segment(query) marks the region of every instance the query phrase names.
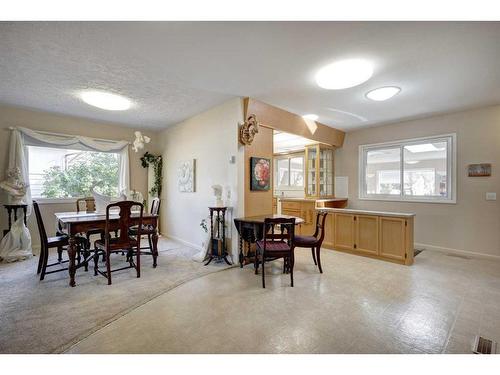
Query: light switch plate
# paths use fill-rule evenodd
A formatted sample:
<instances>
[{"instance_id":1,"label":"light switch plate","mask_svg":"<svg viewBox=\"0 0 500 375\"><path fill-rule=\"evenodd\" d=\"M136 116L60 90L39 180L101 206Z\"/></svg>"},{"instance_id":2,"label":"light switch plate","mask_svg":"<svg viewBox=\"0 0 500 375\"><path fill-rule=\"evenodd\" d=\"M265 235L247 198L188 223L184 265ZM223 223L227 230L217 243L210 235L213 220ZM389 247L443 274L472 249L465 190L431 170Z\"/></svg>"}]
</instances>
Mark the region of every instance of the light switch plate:
<instances>
[{"instance_id":1,"label":"light switch plate","mask_svg":"<svg viewBox=\"0 0 500 375\"><path fill-rule=\"evenodd\" d=\"M496 199L496 193L494 192L487 192L486 195L486 200L493 201L497 200Z\"/></svg>"}]
</instances>

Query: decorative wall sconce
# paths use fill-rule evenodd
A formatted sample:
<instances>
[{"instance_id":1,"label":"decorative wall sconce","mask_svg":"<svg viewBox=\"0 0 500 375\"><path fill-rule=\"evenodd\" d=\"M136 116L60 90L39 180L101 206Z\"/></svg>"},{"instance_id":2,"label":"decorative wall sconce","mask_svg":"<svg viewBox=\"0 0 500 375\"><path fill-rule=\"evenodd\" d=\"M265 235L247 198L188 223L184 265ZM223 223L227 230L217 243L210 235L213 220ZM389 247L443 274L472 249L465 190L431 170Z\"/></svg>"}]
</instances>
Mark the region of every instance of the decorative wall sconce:
<instances>
[{"instance_id":1,"label":"decorative wall sconce","mask_svg":"<svg viewBox=\"0 0 500 375\"><path fill-rule=\"evenodd\" d=\"M259 124L257 119L255 115L251 114L244 123L240 123L239 134L239 140L241 144L246 145L251 145L254 139L256 133L258 133L259 128Z\"/></svg>"}]
</instances>

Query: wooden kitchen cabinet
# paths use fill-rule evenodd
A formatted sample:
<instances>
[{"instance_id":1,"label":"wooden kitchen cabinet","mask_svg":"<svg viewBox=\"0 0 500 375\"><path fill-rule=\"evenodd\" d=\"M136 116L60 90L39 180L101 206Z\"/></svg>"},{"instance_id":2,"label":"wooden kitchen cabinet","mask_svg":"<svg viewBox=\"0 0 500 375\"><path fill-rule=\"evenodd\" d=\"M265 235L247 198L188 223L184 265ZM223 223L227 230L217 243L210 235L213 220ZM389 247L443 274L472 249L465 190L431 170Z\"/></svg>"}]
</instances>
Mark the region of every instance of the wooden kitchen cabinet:
<instances>
[{"instance_id":1,"label":"wooden kitchen cabinet","mask_svg":"<svg viewBox=\"0 0 500 375\"><path fill-rule=\"evenodd\" d=\"M334 215L332 214L328 214L325 221L325 236L323 242L323 247L330 248L334 248Z\"/></svg>"},{"instance_id":2,"label":"wooden kitchen cabinet","mask_svg":"<svg viewBox=\"0 0 500 375\"><path fill-rule=\"evenodd\" d=\"M334 148L323 144L313 144L305 147L305 195L309 198L320 198L333 197L334 193Z\"/></svg>"},{"instance_id":3,"label":"wooden kitchen cabinet","mask_svg":"<svg viewBox=\"0 0 500 375\"><path fill-rule=\"evenodd\" d=\"M301 204L301 213L300 217L306 221L301 225L301 235L313 235L315 230L315 222L316 218L315 217L316 213L315 208L315 201L310 202L303 201Z\"/></svg>"},{"instance_id":4,"label":"wooden kitchen cabinet","mask_svg":"<svg viewBox=\"0 0 500 375\"><path fill-rule=\"evenodd\" d=\"M381 217L379 222L380 244L380 256L400 261L405 261L405 249L406 245L405 236L405 226L406 220L402 218L385 217Z\"/></svg>"},{"instance_id":5,"label":"wooden kitchen cabinet","mask_svg":"<svg viewBox=\"0 0 500 375\"><path fill-rule=\"evenodd\" d=\"M330 248L351 253L408 265L412 265L414 258L413 231L414 221L414 214L396 213L347 209L327 208L319 208L330 213L327 217L325 239L322 247ZM329 227L331 232L329 236Z\"/></svg>"},{"instance_id":6,"label":"wooden kitchen cabinet","mask_svg":"<svg viewBox=\"0 0 500 375\"><path fill-rule=\"evenodd\" d=\"M352 214L336 213L334 215L334 245L335 249L352 250L354 249L355 241L355 215Z\"/></svg>"},{"instance_id":7,"label":"wooden kitchen cabinet","mask_svg":"<svg viewBox=\"0 0 500 375\"><path fill-rule=\"evenodd\" d=\"M356 223L355 224L356 239L354 248L357 251L369 254L377 255L379 247L379 217L375 216L357 215L355 218Z\"/></svg>"}]
</instances>

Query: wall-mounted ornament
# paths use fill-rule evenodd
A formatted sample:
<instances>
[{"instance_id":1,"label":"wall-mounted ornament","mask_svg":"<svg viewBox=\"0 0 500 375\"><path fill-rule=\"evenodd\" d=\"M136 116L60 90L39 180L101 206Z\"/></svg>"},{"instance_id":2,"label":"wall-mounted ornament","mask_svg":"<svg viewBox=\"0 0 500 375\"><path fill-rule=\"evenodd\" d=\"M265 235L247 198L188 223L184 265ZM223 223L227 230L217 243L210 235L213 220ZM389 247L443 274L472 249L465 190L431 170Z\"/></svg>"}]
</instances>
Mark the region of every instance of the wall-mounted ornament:
<instances>
[{"instance_id":1,"label":"wall-mounted ornament","mask_svg":"<svg viewBox=\"0 0 500 375\"><path fill-rule=\"evenodd\" d=\"M190 160L185 160L180 162L178 170L178 186L179 192L195 192L195 158Z\"/></svg>"},{"instance_id":2,"label":"wall-mounted ornament","mask_svg":"<svg viewBox=\"0 0 500 375\"><path fill-rule=\"evenodd\" d=\"M468 167L468 176L471 177L486 177L491 176L491 164L489 163L482 163L480 164L469 164Z\"/></svg>"},{"instance_id":3,"label":"wall-mounted ornament","mask_svg":"<svg viewBox=\"0 0 500 375\"><path fill-rule=\"evenodd\" d=\"M246 121L240 124L239 131L239 140L241 144L246 145L251 145L254 139L255 135L259 130L259 123L255 115L251 113L248 117Z\"/></svg>"},{"instance_id":4,"label":"wall-mounted ornament","mask_svg":"<svg viewBox=\"0 0 500 375\"><path fill-rule=\"evenodd\" d=\"M150 143L151 139L150 137L144 135L139 131L134 131L135 139L132 145L132 149L137 153L139 150L144 148L145 144Z\"/></svg>"}]
</instances>

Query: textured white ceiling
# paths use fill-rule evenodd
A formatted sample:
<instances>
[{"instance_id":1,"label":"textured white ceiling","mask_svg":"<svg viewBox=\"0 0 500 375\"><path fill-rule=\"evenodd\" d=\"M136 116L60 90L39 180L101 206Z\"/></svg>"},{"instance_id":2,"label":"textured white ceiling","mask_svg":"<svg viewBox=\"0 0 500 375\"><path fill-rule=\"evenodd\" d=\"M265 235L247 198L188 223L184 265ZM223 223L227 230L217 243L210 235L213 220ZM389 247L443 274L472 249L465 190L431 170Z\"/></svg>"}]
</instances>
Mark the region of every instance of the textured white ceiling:
<instances>
[{"instance_id":1,"label":"textured white ceiling","mask_svg":"<svg viewBox=\"0 0 500 375\"><path fill-rule=\"evenodd\" d=\"M158 129L176 123L236 96L250 96L299 114L317 113L320 122L347 130L410 118L500 103L500 22L490 22L218 22L0 22L0 102L100 120L123 123L135 127ZM313 74L322 66L335 60L350 57L368 58L375 63L375 75L362 85L345 90L331 91L316 87ZM131 97L136 104L131 110L122 112L105 111L85 105L74 93L87 87L108 90ZM385 102L374 102L365 98L365 93L375 87L395 84L403 89L399 95Z\"/></svg>"}]
</instances>

